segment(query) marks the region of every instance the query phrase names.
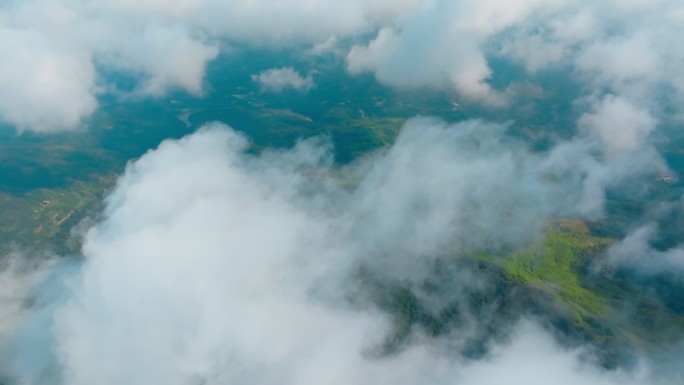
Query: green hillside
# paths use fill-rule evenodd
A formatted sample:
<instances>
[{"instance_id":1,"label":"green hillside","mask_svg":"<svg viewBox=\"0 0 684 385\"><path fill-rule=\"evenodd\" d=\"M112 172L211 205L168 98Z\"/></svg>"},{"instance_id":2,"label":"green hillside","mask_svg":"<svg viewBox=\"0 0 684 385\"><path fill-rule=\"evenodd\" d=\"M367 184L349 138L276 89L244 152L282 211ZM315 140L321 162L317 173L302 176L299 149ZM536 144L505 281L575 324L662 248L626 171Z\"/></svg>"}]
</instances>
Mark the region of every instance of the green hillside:
<instances>
[{"instance_id":1,"label":"green hillside","mask_svg":"<svg viewBox=\"0 0 684 385\"><path fill-rule=\"evenodd\" d=\"M593 236L582 222L574 221L560 221L548 228L543 239L528 247L504 256L477 254L473 256L476 261L501 268L504 278L515 284L524 285L540 292L554 303L562 316L567 317L575 331L585 335L594 342L600 344L617 342L646 347L661 344L673 338L684 337L684 313L675 306L670 306L659 299L657 293L644 290L625 275L601 264L608 247L613 243L612 239ZM628 302L630 308L624 308Z\"/></svg>"},{"instance_id":2,"label":"green hillside","mask_svg":"<svg viewBox=\"0 0 684 385\"><path fill-rule=\"evenodd\" d=\"M597 255L613 242L609 239L591 236L583 224L576 222L560 222L547 230L544 239L524 249L507 256L491 256L479 253L474 257L480 261L493 264L502 268L508 278L515 282L531 286L542 291L550 296L563 308L579 327L589 327L585 320L586 317L606 317L610 311L609 299L599 293L594 293L583 286L583 278L577 271L590 261L591 257Z\"/></svg>"}]
</instances>

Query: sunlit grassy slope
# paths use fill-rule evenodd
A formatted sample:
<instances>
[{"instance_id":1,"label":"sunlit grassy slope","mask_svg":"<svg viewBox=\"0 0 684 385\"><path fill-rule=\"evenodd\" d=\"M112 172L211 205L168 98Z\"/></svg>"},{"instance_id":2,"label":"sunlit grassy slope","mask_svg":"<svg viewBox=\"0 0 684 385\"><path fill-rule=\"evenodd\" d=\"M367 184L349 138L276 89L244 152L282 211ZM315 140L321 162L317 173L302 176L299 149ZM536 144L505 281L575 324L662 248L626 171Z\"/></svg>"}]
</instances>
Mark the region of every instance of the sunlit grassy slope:
<instances>
[{"instance_id":1,"label":"sunlit grassy slope","mask_svg":"<svg viewBox=\"0 0 684 385\"><path fill-rule=\"evenodd\" d=\"M499 255L478 253L465 257L453 258L437 267L437 277L422 285L403 282L381 283L368 276L364 279L382 307L394 315L395 329L386 342L385 349L390 352L400 348L418 327L431 337L439 337L455 332L450 338L462 339L462 353L474 357L486 354L490 341L503 338L520 319L531 318L538 320L570 345L591 343L597 356L606 368L634 362L633 349L662 349L684 338L684 302L678 294L681 288L666 280L654 285L653 279L634 276L618 271L600 271L600 267L613 240L592 235L584 223L577 221L559 221L549 226L539 241L522 249ZM475 279L480 285L459 286L458 281ZM438 308L426 296L437 295L440 299Z\"/></svg>"},{"instance_id":2,"label":"sunlit grassy slope","mask_svg":"<svg viewBox=\"0 0 684 385\"><path fill-rule=\"evenodd\" d=\"M583 223L576 221L560 221L549 227L541 240L521 250L506 255L496 256L484 254L474 254L473 259L482 263L500 268L504 277L512 283L525 286L541 292L555 304L561 316L568 318L571 328L597 343L626 343L645 346L666 343L684 337L684 309L677 299L666 303L655 290L650 278L629 277L630 273L622 271L598 272L607 249L615 241L591 235ZM678 288L668 287L663 290L670 293Z\"/></svg>"},{"instance_id":3,"label":"sunlit grassy slope","mask_svg":"<svg viewBox=\"0 0 684 385\"><path fill-rule=\"evenodd\" d=\"M577 222L561 222L548 229L544 239L524 249L507 256L492 256L478 253L475 258L484 262L494 264L502 268L507 276L516 282L528 285L543 291L556 300L573 318L578 326L587 326L584 319L587 316L607 316L610 310L609 300L600 294L587 290L583 285L582 278L578 271L592 255L597 255L612 242L608 239L595 237L590 235L584 224Z\"/></svg>"}]
</instances>

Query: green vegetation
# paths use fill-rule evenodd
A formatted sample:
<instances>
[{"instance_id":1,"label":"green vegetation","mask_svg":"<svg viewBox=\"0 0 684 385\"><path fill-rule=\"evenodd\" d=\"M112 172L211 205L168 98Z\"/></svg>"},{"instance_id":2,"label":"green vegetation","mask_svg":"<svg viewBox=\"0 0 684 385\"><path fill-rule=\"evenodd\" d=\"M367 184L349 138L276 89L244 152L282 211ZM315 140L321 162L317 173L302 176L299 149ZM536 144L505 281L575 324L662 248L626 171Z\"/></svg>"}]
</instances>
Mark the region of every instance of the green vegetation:
<instances>
[{"instance_id":1,"label":"green vegetation","mask_svg":"<svg viewBox=\"0 0 684 385\"><path fill-rule=\"evenodd\" d=\"M474 257L481 261L494 264L501 267L509 278L516 282L534 287L543 291L551 296L572 316L577 326L589 327L584 317L600 317L608 315L610 309L608 299L601 295L588 290L584 287L578 269L585 263L588 256L595 255L610 244L612 240L591 236L583 224L576 222L561 222L549 228L543 240L523 250L516 252L509 256L497 257L479 254Z\"/></svg>"},{"instance_id":2,"label":"green vegetation","mask_svg":"<svg viewBox=\"0 0 684 385\"><path fill-rule=\"evenodd\" d=\"M32 190L20 195L15 195L7 193L0 193L0 202L2 209L3 219L0 225L0 252L5 253L9 251L13 244L38 249L49 247L63 248L68 237L70 229L78 222L89 209L99 204L108 188L112 186L115 180L115 175L94 177L91 181L75 181L64 188L41 188Z\"/></svg>"},{"instance_id":3,"label":"green vegetation","mask_svg":"<svg viewBox=\"0 0 684 385\"><path fill-rule=\"evenodd\" d=\"M646 292L625 273L595 276L591 269L605 254L608 247L613 243L612 239L593 236L584 223L577 221L560 221L549 227L541 240L530 246L503 256L480 254L473 255L474 261L501 269L504 278L512 283L537 290L552 301L564 316L571 321L571 328L597 343L626 343L645 346L660 344L678 340L683 337L684 319L678 299L671 304L662 301L662 293ZM662 291L670 294L674 288L666 287Z\"/></svg>"},{"instance_id":4,"label":"green vegetation","mask_svg":"<svg viewBox=\"0 0 684 385\"><path fill-rule=\"evenodd\" d=\"M103 97L98 110L86 124L87 129L79 132L43 135L26 132L18 135L12 127L0 127L0 253L4 253L15 245L24 248L62 247L68 237L69 228L78 222L92 205L96 205L122 172L127 162L134 160L166 139L181 138L207 123L219 121L250 137L255 152L268 148L292 147L298 140L320 135L329 137L334 144L336 161L344 164L393 142L401 127L408 117L421 113L443 115L450 110L445 96L411 94L399 96L368 78L350 78L336 67L320 78L316 88L308 93L290 91L274 94L261 92L251 78L251 74L278 64L283 58L253 55L248 58L223 58L214 63L208 75L212 89L203 99L179 93L160 100L118 100L112 97Z\"/></svg>"}]
</instances>

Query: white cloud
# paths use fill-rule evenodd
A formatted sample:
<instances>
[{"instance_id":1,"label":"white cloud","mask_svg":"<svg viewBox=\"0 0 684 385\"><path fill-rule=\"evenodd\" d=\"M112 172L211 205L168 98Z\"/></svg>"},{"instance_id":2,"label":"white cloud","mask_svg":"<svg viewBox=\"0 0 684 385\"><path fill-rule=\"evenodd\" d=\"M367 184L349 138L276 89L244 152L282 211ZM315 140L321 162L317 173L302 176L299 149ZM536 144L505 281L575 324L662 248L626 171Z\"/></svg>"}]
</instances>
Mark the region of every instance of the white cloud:
<instances>
[{"instance_id":1,"label":"white cloud","mask_svg":"<svg viewBox=\"0 0 684 385\"><path fill-rule=\"evenodd\" d=\"M614 157L627 152L633 152L647 146L647 136L656 128L657 120L647 111L635 106L626 99L609 95L602 100L594 102L594 110L583 115L579 121L579 126L590 134L599 138L604 147L608 157Z\"/></svg>"},{"instance_id":2,"label":"white cloud","mask_svg":"<svg viewBox=\"0 0 684 385\"><path fill-rule=\"evenodd\" d=\"M665 251L658 251L651 247L650 242L658 232L656 224L648 224L634 230L622 240L611 247L608 253L608 263L614 266L619 266L636 269L639 273L649 275L667 273L679 273L684 272L684 249L680 247L673 248Z\"/></svg>"},{"instance_id":3,"label":"white cloud","mask_svg":"<svg viewBox=\"0 0 684 385\"><path fill-rule=\"evenodd\" d=\"M266 70L252 76L253 81L257 82L263 90L273 92L280 92L289 89L306 92L310 90L315 86L313 77L309 74L305 77L304 77L292 67L286 67L282 68L275 68Z\"/></svg>"},{"instance_id":4,"label":"white cloud","mask_svg":"<svg viewBox=\"0 0 684 385\"><path fill-rule=\"evenodd\" d=\"M146 0L142 1L32 0L20 3L0 5L0 49L9 70L0 75L0 118L23 129L47 132L74 129L96 109L98 92L109 89L108 79L99 79L94 63L127 71L141 79L133 93L143 96L160 96L173 89L181 89L198 96L202 95L205 66L218 55L219 44L224 41L267 47L322 43L337 36L349 36L369 31L376 25L393 19L418 5L418 0L389 1L385 0L325 1L295 0L276 2L262 0L256 1L177 0L171 1Z\"/></svg>"},{"instance_id":5,"label":"white cloud","mask_svg":"<svg viewBox=\"0 0 684 385\"><path fill-rule=\"evenodd\" d=\"M343 50L339 46L339 42L337 36L332 36L327 40L323 42L315 44L307 53L314 56L320 56L328 54L341 55L343 54Z\"/></svg>"},{"instance_id":6,"label":"white cloud","mask_svg":"<svg viewBox=\"0 0 684 385\"><path fill-rule=\"evenodd\" d=\"M660 72L663 67L661 56L655 49L654 38L643 33L630 36L620 36L589 44L577 59L577 67L582 71L595 75L594 82L599 86L608 86L617 91L628 91L634 82L643 82L650 83L659 81L662 74Z\"/></svg>"},{"instance_id":7,"label":"white cloud","mask_svg":"<svg viewBox=\"0 0 684 385\"><path fill-rule=\"evenodd\" d=\"M14 6L8 11L8 25L0 28L0 50L6 64L0 78L0 118L23 129L46 132L75 129L97 108L97 94L102 91L102 79L98 79L95 63L117 67L141 76L141 83L135 92L145 95L160 95L171 89L180 88L197 95L201 94L205 65L219 53L217 47L200 39L181 22L139 18L109 12L105 5L93 6L81 1L52 2L37 0Z\"/></svg>"},{"instance_id":8,"label":"white cloud","mask_svg":"<svg viewBox=\"0 0 684 385\"><path fill-rule=\"evenodd\" d=\"M390 318L364 301L348 302L358 292L351 278L360 264L381 279L422 281L434 255L457 249L509 241L531 233L550 213L575 208L576 191L584 184L582 164L553 164L554 154L529 155L521 144L503 141L499 134L505 127L472 122L450 127L435 120L418 119L409 123L392 150L350 174L362 175L358 190L351 192L336 184L329 153L314 142L303 143L291 151L246 155L247 140L222 125L214 125L184 139L166 142L129 166L107 202L103 221L87 232L83 252L86 258L80 272L70 279L66 299L57 303L53 315L36 319L7 347L13 359L5 361L5 371L22 384L37 384L61 376L65 385L98 384L276 383L285 384L487 384L505 379L512 384L546 384L560 374L564 382L606 385L652 383L628 373L608 373L579 360L579 352L563 350L536 328L525 327L481 361L467 361L449 347L460 339L433 340L416 334L405 348L386 357L375 353L391 330ZM53 332L45 341L35 336ZM567 176L576 169L577 179ZM30 360L31 354L46 358Z\"/></svg>"},{"instance_id":9,"label":"white cloud","mask_svg":"<svg viewBox=\"0 0 684 385\"><path fill-rule=\"evenodd\" d=\"M121 39L112 42L111 51L103 53L102 61L110 65L128 70L134 73L142 71L146 76L135 92L145 95L160 96L172 89L183 89L192 94L198 96L202 95L204 75L206 64L218 55L218 47L214 45L200 42L193 38L187 28L181 25L165 26L150 24L141 31L139 36L131 35L130 39L138 39L137 43L132 45Z\"/></svg>"},{"instance_id":10,"label":"white cloud","mask_svg":"<svg viewBox=\"0 0 684 385\"><path fill-rule=\"evenodd\" d=\"M427 7L403 20L398 28L388 27L381 29L376 38L367 44L358 45L352 48L347 57L349 71L353 74L372 72L380 82L400 87L417 88L421 87L454 88L469 98L496 104L502 103L501 96L496 94L486 82L491 72L483 55L478 46L482 39L479 35L480 31L469 29L451 17L459 12L455 4L447 2L438 2L433 6Z\"/></svg>"},{"instance_id":11,"label":"white cloud","mask_svg":"<svg viewBox=\"0 0 684 385\"><path fill-rule=\"evenodd\" d=\"M400 19L397 25L381 30L376 39L369 43L355 46L348 56L348 69L353 73L368 71L374 73L380 81L391 85L415 87L424 86L453 88L468 98L493 104L503 104L503 96L491 88L488 83L491 73L484 51L484 44L496 34L538 12L562 2L542 2L534 0L523 0L503 3L494 1L465 1L459 2L441 1L425 2L423 8Z\"/></svg>"},{"instance_id":12,"label":"white cloud","mask_svg":"<svg viewBox=\"0 0 684 385\"><path fill-rule=\"evenodd\" d=\"M527 20L506 33L510 37L505 39L500 54L526 66L532 72L547 69L569 71L571 76L587 95L613 95L628 100L639 110L644 110L652 116L659 116L666 107L679 111L679 100L684 100L684 92L681 69L684 63L684 51L675 36L681 36L683 25L672 18L679 6L677 1L666 1L654 2L630 1L569 2L547 17Z\"/></svg>"},{"instance_id":13,"label":"white cloud","mask_svg":"<svg viewBox=\"0 0 684 385\"><path fill-rule=\"evenodd\" d=\"M502 2L488 1L426 1L421 8L407 14L381 29L371 42L356 44L347 56L348 68L352 74L372 72L380 82L399 87L428 87L457 90L464 98L498 105L506 100L505 85L495 90L489 82L493 76L506 77L505 73L493 74L488 61L494 58L524 65L532 76L543 70L564 71L557 76L569 76L589 95L603 96L610 94L629 100L639 109L657 117L662 111L663 105L679 110L678 100L684 100L683 76L684 52L676 37L682 35L682 25L676 21L678 1L643 2L639 1L624 2L607 0L597 2L560 0L551 2L529 1ZM663 90L672 91L673 99Z\"/></svg>"},{"instance_id":14,"label":"white cloud","mask_svg":"<svg viewBox=\"0 0 684 385\"><path fill-rule=\"evenodd\" d=\"M0 7L2 36L26 46L25 38L13 34L17 31L30 35L32 56L27 56L7 42L3 43L9 63L18 62L23 70L4 80L2 90L23 90L21 85L33 73L41 71L37 63L61 61L53 70L58 72L64 84L52 84L23 104L4 102L0 113L5 120L28 129L49 130L73 128L96 107L95 71L93 61L133 72L142 79L136 90L138 94L158 96L176 87L201 96L205 65L216 57L222 42L265 48L275 47L281 49L299 44L318 45L351 37L360 41L346 54L350 73L372 72L381 82L400 87L452 89L474 101L500 105L506 102L506 91L491 86L492 69L488 62L493 55L523 64L532 72L553 68L574 68L573 79L590 87L589 94L608 93L627 98L657 114L657 104L652 101L655 89L667 86L674 90L676 98L684 100L684 76L681 71L684 54L678 39L684 27L676 17L679 7L675 0L654 2L604 0L597 2L562 0L519 0L503 4L497 1L359 0L294 0L274 2L268 0L223 2L216 0L132 1L30 0L17 5ZM46 108L42 100L55 100L55 94L65 95L54 108ZM379 31L370 41L363 41L362 36L373 31ZM10 99L15 92L4 92L0 99ZM73 73L83 73L82 78L74 78Z\"/></svg>"},{"instance_id":15,"label":"white cloud","mask_svg":"<svg viewBox=\"0 0 684 385\"><path fill-rule=\"evenodd\" d=\"M0 29L0 54L3 58L3 65L0 74L0 119L16 124L20 130L29 129L46 132L77 128L82 118L93 112L97 105L94 94L96 74L88 54L65 52L53 48L49 42L42 35L29 30L9 29Z\"/></svg>"},{"instance_id":16,"label":"white cloud","mask_svg":"<svg viewBox=\"0 0 684 385\"><path fill-rule=\"evenodd\" d=\"M560 385L572 385L579 384L596 385L619 384L650 384L655 382L650 378L647 369L639 368L636 373L626 373L618 371L611 373L604 372L582 361L580 357L582 351L559 348L543 331L528 324L523 324L510 345L497 348L489 360L475 363L471 366L465 368L461 381L455 383L472 384L495 384L504 383L514 385L539 385L552 383Z\"/></svg>"}]
</instances>

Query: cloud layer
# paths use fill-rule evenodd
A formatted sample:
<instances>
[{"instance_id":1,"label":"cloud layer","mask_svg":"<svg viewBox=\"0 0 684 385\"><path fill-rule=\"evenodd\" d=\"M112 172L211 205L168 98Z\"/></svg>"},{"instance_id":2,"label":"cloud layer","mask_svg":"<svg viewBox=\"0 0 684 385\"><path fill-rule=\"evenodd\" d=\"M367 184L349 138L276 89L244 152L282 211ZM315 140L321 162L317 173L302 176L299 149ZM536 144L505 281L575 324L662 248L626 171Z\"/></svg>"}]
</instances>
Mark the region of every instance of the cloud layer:
<instances>
[{"instance_id":1,"label":"cloud layer","mask_svg":"<svg viewBox=\"0 0 684 385\"><path fill-rule=\"evenodd\" d=\"M202 94L206 64L218 56L220 45L233 42L268 47L321 43L336 35L349 36L372 29L375 23L384 22L415 6L416 1L348 1L330 0L313 2L306 0L273 3L269 1L238 1L226 2L203 0L161 2L156 0L95 2L84 0L68 0L62 1L33 0L19 3L10 2L0 5L0 52L6 60L0 79L0 119L19 128L44 132L77 129L82 121L97 108L97 97L104 92L118 92L110 79L101 75L112 70L121 71L138 79L135 94L145 96L160 96L171 90L180 89L198 96Z\"/></svg>"},{"instance_id":2,"label":"cloud layer","mask_svg":"<svg viewBox=\"0 0 684 385\"><path fill-rule=\"evenodd\" d=\"M455 257L476 247L512 244L540 229L548 215L583 206L563 199L559 192L583 190L586 176L561 181L552 174L569 172L554 165L555 150L545 154L530 154L522 144L501 139L502 126L473 122L450 126L430 118L410 121L391 150L350 168L334 169L329 147L316 141L302 142L294 150L247 155L247 140L223 125L211 125L184 139L166 142L129 166L108 199L103 220L86 234L83 250L85 260L77 273L69 276L61 299L47 311L30 318L6 348L5 372L19 384L39 384L59 377L64 385L99 384L199 383L362 384L488 384L505 380L512 384L543 384L554 381L603 385L654 383L647 372L605 372L580 358L585 352L563 349L535 325L523 324L482 360L470 361L457 352L464 336L432 340L416 330L406 347L387 355L381 348L392 332L392 318L359 292L355 277L362 268L381 280L423 282L436 255ZM341 180L357 180L355 189L345 188Z\"/></svg>"},{"instance_id":3,"label":"cloud layer","mask_svg":"<svg viewBox=\"0 0 684 385\"><path fill-rule=\"evenodd\" d=\"M181 140L168 141L130 165L106 203L105 218L85 235L82 265L42 291L60 294L58 299L27 306L47 270L25 271L13 261L0 267L0 286L12 295L0 303L3 374L18 384L207 384L239 383L330 384L520 384L577 383L601 385L658 383L645 366L629 371L606 372L593 365L588 351L561 348L539 327L525 321L477 361L460 355L464 336L453 334L437 341L413 329L406 343L394 352L382 351L394 331L393 318L358 288L358 272L369 271L381 282L423 283L438 261L477 251L516 248L536 238L550 218L600 219L609 189L629 189L628 184L668 170L649 140L662 122L672 120L684 98L684 50L678 40L684 29L684 8L676 2L543 0L488 1L291 0L285 1L147 0L141 1L31 0L0 6L0 50L5 64L0 74L0 119L20 129L47 132L78 129L97 108L97 97L107 93L156 98L179 89L201 98L205 90L205 68L225 47L245 45L262 49L311 48L301 52L344 55L349 74L372 73L378 81L399 88L447 90L466 100L491 107L506 107L517 97L514 82L532 82L545 73L565 74L579 88L579 99L565 101L577 107L577 134L542 151L531 151L525 143L506 136L507 125L470 121L452 125L433 119L410 119L393 147L341 169L333 165L330 145L317 140L302 142L293 149L249 155L247 139L217 123ZM649 245L656 229L651 225L638 229L608 251L613 264L648 267L655 273L683 267L681 248L658 252ZM311 90L315 81L288 66L258 73L252 78L266 91ZM494 60L504 61L506 69L523 68L522 75L500 84ZM135 79L133 90L123 91L103 73L123 73ZM455 297L470 283L457 282Z\"/></svg>"},{"instance_id":4,"label":"cloud layer","mask_svg":"<svg viewBox=\"0 0 684 385\"><path fill-rule=\"evenodd\" d=\"M616 266L632 269L646 275L671 274L678 275L684 272L684 250L680 247L675 247L664 251L660 251L653 248L650 243L657 233L657 226L654 224L649 224L635 229L621 241L610 248L608 262Z\"/></svg>"},{"instance_id":5,"label":"cloud layer","mask_svg":"<svg viewBox=\"0 0 684 385\"><path fill-rule=\"evenodd\" d=\"M331 51L346 55L349 73L372 72L380 82L403 88L427 88L455 90L465 99L494 106L504 105L516 96L504 85L491 83L495 76L507 76L505 67L495 74L492 59L528 69L521 81L533 81L539 72L552 71L571 77L596 104L613 97L658 121L665 103L676 109L684 97L684 76L681 72L684 54L678 39L682 32L681 5L672 0L647 3L617 1L519 0L501 5L498 1L386 0L323 1L295 0L275 3L266 0L221 2L215 0L92 2L84 0L56 1L34 0L0 6L0 50L8 65L0 78L0 117L23 130L53 131L78 128L80 122L97 108L97 95L112 91L112 81L101 74L114 69L136 77L135 94L159 96L175 88L202 95L206 64L218 56L219 50L234 43L266 49L307 45L321 48L325 42L338 42L339 47ZM339 41L354 42L351 47Z\"/></svg>"}]
</instances>

